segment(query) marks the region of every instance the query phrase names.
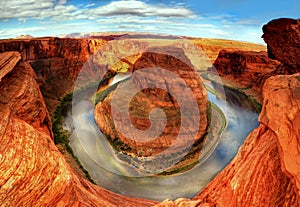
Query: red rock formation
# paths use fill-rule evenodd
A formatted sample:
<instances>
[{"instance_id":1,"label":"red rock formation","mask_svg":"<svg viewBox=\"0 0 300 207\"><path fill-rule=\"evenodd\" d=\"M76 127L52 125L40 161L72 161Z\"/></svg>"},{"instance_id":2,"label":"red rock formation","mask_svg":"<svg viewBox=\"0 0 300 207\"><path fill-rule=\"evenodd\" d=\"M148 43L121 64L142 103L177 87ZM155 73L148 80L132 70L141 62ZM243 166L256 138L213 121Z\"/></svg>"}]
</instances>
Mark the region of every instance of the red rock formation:
<instances>
[{"instance_id":1,"label":"red rock formation","mask_svg":"<svg viewBox=\"0 0 300 207\"><path fill-rule=\"evenodd\" d=\"M155 204L154 202L130 198L112 193L100 188L77 176L67 164L61 154L54 145L50 129L51 123L33 71L27 63L15 61L19 58L5 55L4 59L13 60L17 63L1 64L5 68L0 70L1 79L0 84L0 117L0 202L2 206L125 206L149 206ZM159 206L299 206L299 131L299 106L300 74L289 76L281 76L273 77L267 80L264 87L264 101L263 108L260 118L261 125L250 134L234 160L200 193L193 199L179 199L175 202L165 201ZM266 26L267 30L264 36L272 55L282 61L283 69L287 69L288 73L293 73L299 69L298 48L293 46L299 45L299 30L295 20L277 20ZM0 51L13 50L23 51L23 60L35 62L35 55L44 55L43 51L52 51L54 47L43 47L43 41L34 39L42 49L37 52L25 40L21 43L12 40L12 43L0 42ZM39 59L41 66L47 68L44 72L37 62L35 70L41 70L37 75L39 81L43 80L43 74L51 79L45 81L50 81L53 76L50 69L46 63L50 56L45 55ZM284 33L274 28L289 28ZM280 40L274 37L279 33L286 38L279 36ZM280 59L286 52L289 58ZM285 47L284 40L288 43L289 50ZM0 63L5 62L0 56ZM53 74L59 74L58 70ZM291 66L289 70L286 66Z\"/></svg>"},{"instance_id":2,"label":"red rock formation","mask_svg":"<svg viewBox=\"0 0 300 207\"><path fill-rule=\"evenodd\" d=\"M263 87L263 108L259 118L261 125L250 134L236 156L227 167L212 180L206 188L191 200L185 199L179 199L176 201L165 201L156 206L230 206L300 206L300 195L299 191L300 183L299 151L300 145L299 140L300 132L299 128L300 120L300 73L293 75L285 75L275 76L267 79ZM293 73L299 70L299 48L295 46L299 44L299 20L280 19L269 22L264 28L264 37L270 50L269 55L283 62L275 73Z\"/></svg>"},{"instance_id":3,"label":"red rock formation","mask_svg":"<svg viewBox=\"0 0 300 207\"><path fill-rule=\"evenodd\" d=\"M3 58L13 60L5 65L4 70L0 69L0 72L3 77L0 83L0 87L2 91L0 94L0 139L1 143L0 148L0 200L1 206L106 206L151 206L155 202L138 199L130 198L112 193L92 184L76 175L66 162L64 158L54 144L52 136L50 119L33 70L28 63L15 61L16 53L7 53L0 57L0 62L3 62ZM7 65L14 69L6 70Z\"/></svg>"},{"instance_id":4,"label":"red rock formation","mask_svg":"<svg viewBox=\"0 0 300 207\"><path fill-rule=\"evenodd\" d=\"M45 38L35 38L37 39L23 40L0 40L0 52L11 51L19 51L21 54L22 60L30 63L36 74L38 83L39 83L41 90L46 101L48 109L52 115L57 105L60 103L60 99L67 93L72 92L76 79L83 66L87 61L89 57L105 43L105 41L101 40L75 39ZM101 75L101 71L91 67L89 71L84 72L89 73L88 78L96 78L97 75Z\"/></svg>"},{"instance_id":5,"label":"red rock formation","mask_svg":"<svg viewBox=\"0 0 300 207\"><path fill-rule=\"evenodd\" d=\"M235 206L296 206L300 206L299 193L299 165L297 160L299 156L299 132L300 112L299 108L300 100L300 74L290 76L276 76L268 79L265 84L263 90L264 100L263 109L259 119L262 124L250 134L236 156L226 168L213 179L204 190L197 195L191 200L184 200L180 199L174 202L170 201L165 201L156 206L222 206L226 207Z\"/></svg>"},{"instance_id":6,"label":"red rock formation","mask_svg":"<svg viewBox=\"0 0 300 207\"><path fill-rule=\"evenodd\" d=\"M271 59L267 57L267 52L238 51L229 50L231 51L221 50L214 64L215 67L218 74L226 80L242 88L251 89L246 92L254 95L260 103L262 101L262 97L261 90L265 80L271 76L276 74L275 70L279 62Z\"/></svg>"},{"instance_id":7,"label":"red rock formation","mask_svg":"<svg viewBox=\"0 0 300 207\"><path fill-rule=\"evenodd\" d=\"M183 55L183 51L175 48L159 48L163 53L155 52L144 52L140 58L135 63L133 67L134 72L131 79L133 85L127 86L122 90L125 87L120 86L103 101L98 104L95 109L95 119L100 129L113 140L118 140L129 147L122 150L141 156L147 156L156 154L165 150L171 146L175 147L168 155L181 151L195 143L199 143L203 142L203 136L207 129L207 120L206 116L207 106L207 94L199 77L190 64L189 60ZM166 127L161 129L156 139L150 140L141 140L138 133L132 132L129 122L133 124L136 129L142 130L146 130L154 125L152 131L156 131L156 125L150 123L149 118L149 112L155 108L163 109L166 114ZM135 87L138 92L130 101L129 109L130 111L130 121L127 120L129 115L123 111L124 103L124 99L130 98L129 94ZM115 116L118 120L112 119L112 101L123 107L115 108ZM160 123L165 117L160 115L154 118L156 123ZM191 92L189 96L187 89L181 84L186 84ZM120 127L116 125L116 121L123 124ZM187 127L180 131L181 124ZM175 141L179 135L181 140ZM171 77L169 73L170 73L178 78ZM180 102L186 105L179 106ZM144 71L147 67L151 70ZM192 113L197 110L200 113ZM187 145L186 140L190 140ZM133 86L133 89L128 89ZM122 127L122 132L119 128Z\"/></svg>"},{"instance_id":8,"label":"red rock formation","mask_svg":"<svg viewBox=\"0 0 300 207\"><path fill-rule=\"evenodd\" d=\"M279 61L284 64L277 70L280 70L281 74L291 74L299 72L300 64L300 48L298 47L300 44L300 20L282 18L280 19L272 20L267 24L263 26L263 32L264 32L263 36L264 40L267 44L269 57L275 59Z\"/></svg>"},{"instance_id":9,"label":"red rock formation","mask_svg":"<svg viewBox=\"0 0 300 207\"><path fill-rule=\"evenodd\" d=\"M300 199L300 163L299 159L300 151L299 147L300 133L300 75L298 73L292 76L278 76L269 78L264 87L264 110L262 111L261 122L268 126L276 134L280 156L282 169L292 180L296 187L298 199ZM265 90L270 89L272 90Z\"/></svg>"},{"instance_id":10,"label":"red rock formation","mask_svg":"<svg viewBox=\"0 0 300 207\"><path fill-rule=\"evenodd\" d=\"M1 58L2 56L0 63L0 68L2 68L0 72L0 82L2 78L12 71L17 62L19 62L19 61L21 58L20 54L17 52L5 52L7 53L2 53Z\"/></svg>"},{"instance_id":11,"label":"red rock formation","mask_svg":"<svg viewBox=\"0 0 300 207\"><path fill-rule=\"evenodd\" d=\"M63 96L73 90L75 80L84 65L92 55L106 43L106 40L111 40L123 36L124 34L118 35L108 35L108 37L100 36L95 37L95 39L89 38L76 39L66 38L57 38L51 37L27 39L0 40L0 52L15 51L20 52L23 61L29 62L37 75L37 79L46 102L48 109L51 115ZM216 56L216 52L223 48L234 47L243 48L249 46L243 43L230 41L230 43L219 40L213 40L212 45L208 44L206 41L198 43L197 42L192 42L200 47L203 46L203 51L207 54L213 50L214 57ZM147 40L139 41L141 40L134 41L134 47L132 47L133 41L123 41L121 40L112 45L114 53L127 51L132 56L137 49L144 50L151 44L151 40L148 45ZM101 68L97 67L93 67L97 64L88 63L91 67L85 71L87 77L97 80L106 72L105 65ZM251 45L251 48L255 48L257 50L259 48L263 49L263 46L259 45ZM219 43L226 46L215 46ZM190 53L194 48L188 48ZM201 61L201 65L206 59ZM200 59L197 56L195 60ZM137 60L131 57L130 59ZM108 50L112 48L107 48Z\"/></svg>"}]
</instances>

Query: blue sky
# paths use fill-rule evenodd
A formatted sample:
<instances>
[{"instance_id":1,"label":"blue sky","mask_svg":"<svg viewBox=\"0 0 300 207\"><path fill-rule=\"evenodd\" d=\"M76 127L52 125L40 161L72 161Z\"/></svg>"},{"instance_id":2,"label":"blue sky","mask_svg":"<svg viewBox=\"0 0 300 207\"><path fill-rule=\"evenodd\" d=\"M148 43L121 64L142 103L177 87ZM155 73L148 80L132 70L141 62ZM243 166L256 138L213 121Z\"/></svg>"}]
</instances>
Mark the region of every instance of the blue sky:
<instances>
[{"instance_id":1,"label":"blue sky","mask_svg":"<svg viewBox=\"0 0 300 207\"><path fill-rule=\"evenodd\" d=\"M127 31L136 32L159 33L200 37L205 37L231 39L262 43L264 43L260 37L262 34L261 29L262 25L275 18L283 17L300 18L300 0L295 0L285 1L275 0L271 1L255 0L186 0L182 1L172 0L102 0L96 1L90 0L86 1L70 0L0 0L1 4L0 13L0 39L10 38L18 36L22 34L28 34L34 36L54 36L62 34L92 32Z\"/></svg>"}]
</instances>

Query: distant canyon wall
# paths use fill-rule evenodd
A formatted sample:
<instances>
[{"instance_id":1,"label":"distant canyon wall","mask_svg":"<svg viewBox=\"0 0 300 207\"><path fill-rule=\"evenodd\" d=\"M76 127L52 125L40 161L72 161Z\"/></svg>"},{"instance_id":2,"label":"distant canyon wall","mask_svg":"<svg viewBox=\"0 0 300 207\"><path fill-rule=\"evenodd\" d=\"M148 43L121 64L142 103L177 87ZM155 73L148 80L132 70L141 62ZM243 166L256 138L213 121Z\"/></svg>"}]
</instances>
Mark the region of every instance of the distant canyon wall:
<instances>
[{"instance_id":1,"label":"distant canyon wall","mask_svg":"<svg viewBox=\"0 0 300 207\"><path fill-rule=\"evenodd\" d=\"M275 76L266 79L262 88L263 106L259 119L260 125L257 129L250 133L237 155L226 168L213 179L204 190L197 195L192 200L186 199L179 199L175 201L164 201L156 206L222 206L226 207L251 206L300 206L300 176L299 154L300 142L300 132L299 128L300 124L300 80L299 67L300 61L299 57L300 51L299 45L300 37L300 21L289 19L278 19L270 22L263 27L264 34L263 36L268 46L268 54L269 58L276 58L280 63L273 70ZM247 78L247 68L240 67L228 67L227 72L224 67L221 75L243 76ZM223 52L219 56L225 56L225 61L221 65L232 61L236 63L242 63L244 58L240 58L226 59L226 53L230 57L233 53ZM253 58L255 63L259 62L256 54ZM259 56L266 60L265 54L260 54ZM240 53L233 56L239 57L244 54ZM233 68L238 69L232 73L228 70L234 70ZM292 75L275 75L282 74L294 74ZM268 60L264 64L272 61Z\"/></svg>"},{"instance_id":2,"label":"distant canyon wall","mask_svg":"<svg viewBox=\"0 0 300 207\"><path fill-rule=\"evenodd\" d=\"M1 143L0 152L0 200L1 206L101 206L105 207L110 206L118 206L121 204L125 206L152 206L155 202L118 195L93 184L77 175L70 167L60 152L54 144L51 129L50 117L47 110L46 105L39 88L34 71L28 63L21 60L21 56L18 52L0 53L0 87L2 92L0 94L0 139Z\"/></svg>"},{"instance_id":3,"label":"distant canyon wall","mask_svg":"<svg viewBox=\"0 0 300 207\"><path fill-rule=\"evenodd\" d=\"M106 42L102 40L76 39L70 39L66 38L62 39L48 37L50 38L45 38L25 40L0 40L0 52L11 51L17 51L21 54L22 60L29 63L35 72L37 80L47 104L47 106L51 114L59 103L61 98L67 93L72 91L77 77L85 63L86 63L89 57L103 45ZM90 77L94 78L99 71L93 70L92 66L89 72Z\"/></svg>"},{"instance_id":4,"label":"distant canyon wall","mask_svg":"<svg viewBox=\"0 0 300 207\"><path fill-rule=\"evenodd\" d=\"M0 137L1 141L0 152L0 203L4 206L151 206L157 202L141 199L137 199L115 194L92 184L77 175L69 166L53 142L50 119L42 93L45 98L51 113L59 102L59 98L68 91L72 90L74 80L77 72L88 58L103 42L99 40L99 44L88 42L91 40L46 38L29 40L10 40L0 41L0 51L20 51L1 58L0 83L1 88L0 101ZM275 67L285 74L297 74L276 76L266 79L263 88L263 108L259 118L260 126L250 134L236 156L228 166L201 192L192 199L179 199L175 201L166 201L157 205L162 206L299 206L299 155L300 93L299 56L300 52L299 43L299 20L280 19L272 21L264 27L264 38L268 45L269 51L269 57L277 59L282 67Z\"/></svg>"}]
</instances>

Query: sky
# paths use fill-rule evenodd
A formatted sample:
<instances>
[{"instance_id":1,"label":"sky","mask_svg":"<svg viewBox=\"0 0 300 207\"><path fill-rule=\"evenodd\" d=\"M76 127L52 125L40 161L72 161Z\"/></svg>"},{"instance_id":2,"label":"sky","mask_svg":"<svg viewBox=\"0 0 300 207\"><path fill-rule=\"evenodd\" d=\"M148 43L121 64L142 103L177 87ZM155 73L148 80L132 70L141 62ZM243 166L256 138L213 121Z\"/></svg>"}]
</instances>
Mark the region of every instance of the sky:
<instances>
[{"instance_id":1,"label":"sky","mask_svg":"<svg viewBox=\"0 0 300 207\"><path fill-rule=\"evenodd\" d=\"M181 1L173 0L91 0L84 1L72 0L0 0L1 4L0 11L0 39L12 38L17 36L29 34L35 37L48 36L55 36L73 33L124 31L135 32L158 33L184 36L217 38L239 40L260 43L264 43L261 38L262 32L261 27L271 20L277 18L285 17L294 18L300 18L300 0L205 0L185 0Z\"/></svg>"}]
</instances>

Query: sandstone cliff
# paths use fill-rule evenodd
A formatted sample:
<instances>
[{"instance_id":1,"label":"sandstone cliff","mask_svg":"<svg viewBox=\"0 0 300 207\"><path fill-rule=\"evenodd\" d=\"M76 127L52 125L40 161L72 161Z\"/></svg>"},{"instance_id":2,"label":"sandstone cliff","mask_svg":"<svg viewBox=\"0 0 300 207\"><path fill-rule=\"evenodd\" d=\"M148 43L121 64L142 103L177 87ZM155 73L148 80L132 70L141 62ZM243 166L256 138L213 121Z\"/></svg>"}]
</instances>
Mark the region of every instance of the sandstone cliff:
<instances>
[{"instance_id":1,"label":"sandstone cliff","mask_svg":"<svg viewBox=\"0 0 300 207\"><path fill-rule=\"evenodd\" d=\"M235 206L300 206L299 179L299 133L300 113L299 109L300 99L300 73L292 75L280 75L268 78L263 87L263 108L259 118L260 126L250 134L236 156L227 167L212 180L206 188L191 200L185 199L179 199L176 201L165 201L159 204L158 206ZM263 36L268 44L269 56L277 59L281 61L280 70L275 73L294 73L299 71L299 53L298 48L294 45L299 45L299 20L285 19L274 20L264 26L264 34ZM284 55L287 53L288 58Z\"/></svg>"},{"instance_id":2,"label":"sandstone cliff","mask_svg":"<svg viewBox=\"0 0 300 207\"><path fill-rule=\"evenodd\" d=\"M0 137L1 141L0 154L0 200L1 206L106 206L152 206L154 202L138 199L129 198L112 193L92 184L76 175L68 165L63 157L54 144L52 136L50 119L34 72L28 63L22 61L18 61L21 55L15 52L0 54L0 63L6 62L6 64L1 64L0 73L2 78L0 82L0 87L3 92L0 95Z\"/></svg>"},{"instance_id":3,"label":"sandstone cliff","mask_svg":"<svg viewBox=\"0 0 300 207\"><path fill-rule=\"evenodd\" d=\"M102 40L78 39L68 39L52 38L40 38L20 40L0 40L0 52L13 51L17 51L21 54L22 60L28 62L36 73L38 83L46 101L47 107L51 115L59 103L61 98L68 93L72 92L76 79L82 68L87 61L89 57L106 42ZM90 71L85 71L89 74L89 78L95 78L102 71L95 68L90 67Z\"/></svg>"},{"instance_id":4,"label":"sandstone cliff","mask_svg":"<svg viewBox=\"0 0 300 207\"><path fill-rule=\"evenodd\" d=\"M21 54L22 60L29 62L31 66L34 70L37 76L37 80L47 105L48 109L51 115L59 103L61 98L67 93L72 91L77 77L85 64L89 67L85 67L86 77L98 80L106 72L105 65L101 66L89 59L96 51L103 47L104 44L116 38L121 38L123 35L111 35L107 36L99 36L92 38L56 38L52 37L25 39L0 40L0 52L17 51ZM203 57L199 58L199 53L193 54L198 46L205 53L200 55L207 55L212 62L216 57L219 50L227 48L250 48L257 51L266 49L262 45L248 44L233 41L202 39L192 39L190 44L186 44L191 48L186 48L195 58L189 58L195 61L194 65L197 65L196 69L206 69L207 61L207 57ZM106 48L107 51L124 54L129 54L131 56L125 55L125 61L120 60L122 64L127 63L130 70L133 62L134 63L138 57L134 56L136 50L144 50L152 44L157 45L157 40L153 39L140 39L132 45L133 41L119 41L115 44L109 45L114 48ZM119 69L117 63L114 63L115 69ZM159 43L163 45L169 43L167 41ZM103 68L95 67L95 65ZM120 54L114 54L117 56Z\"/></svg>"},{"instance_id":5,"label":"sandstone cliff","mask_svg":"<svg viewBox=\"0 0 300 207\"><path fill-rule=\"evenodd\" d=\"M263 31L264 33L262 37L268 46L268 51L269 57L280 61L283 64L277 69L283 74L291 74L299 72L300 64L300 47L299 49L300 41L300 20L282 18L280 19L272 20L267 24L263 26Z\"/></svg>"},{"instance_id":6,"label":"sandstone cliff","mask_svg":"<svg viewBox=\"0 0 300 207\"><path fill-rule=\"evenodd\" d=\"M17 60L21 57L18 53L6 54L0 58L0 88L4 91L0 93L0 137L1 141L0 152L0 203L4 206L115 206L153 206L154 202L120 196L100 188L77 176L67 164L62 156L53 143L50 119L39 89L40 84L48 99L57 101L59 96L67 91L64 83L59 83L60 79L55 77L64 77L63 72L73 77L70 72L62 67L55 72L51 70L56 64L49 63L58 58L61 65L68 65L67 50L73 40L65 39L61 43L53 38L46 38L49 40L41 39L10 41L0 41L0 51L7 51L16 50L22 52L22 59L29 62L37 74L37 77L27 62ZM200 193L193 199L179 199L175 202L165 201L159 206L299 206L299 166L298 162L299 148L299 99L300 79L299 74L288 76L280 76L269 78L266 82L263 89L264 99L262 112L260 116L260 126L250 134L234 160ZM294 46L299 44L299 33L298 20L276 20L264 27L264 37L268 45L270 57L275 57L282 62L279 74L292 73L299 71L299 48ZM73 54L83 58L86 52L69 53L70 59ZM63 90L46 83L52 79L54 86L63 86ZM75 67L69 67L70 71L75 71L79 65ZM49 55L43 51L53 52L53 58ZM55 43L45 47L44 43L50 42ZM279 28L285 28L283 34ZM60 56L55 56L54 52L58 52ZM61 50L53 45L60 45ZM286 53L289 58L282 58ZM52 88L55 95L50 94ZM78 52L77 47L72 48Z\"/></svg>"},{"instance_id":7,"label":"sandstone cliff","mask_svg":"<svg viewBox=\"0 0 300 207\"><path fill-rule=\"evenodd\" d=\"M185 204L187 206L225 206L223 207L235 206L299 206L299 165L297 160L299 155L299 132L298 132L300 117L299 105L300 103L300 98L298 90L300 86L300 74L289 76L276 76L267 80L263 88L264 102L262 113L259 118L260 126L251 133L247 138L244 144L239 150L238 154L224 170L215 177L211 183L200 193L193 198L193 200L180 199L175 202L169 201L165 201L157 206L177 206Z\"/></svg>"},{"instance_id":8,"label":"sandstone cliff","mask_svg":"<svg viewBox=\"0 0 300 207\"><path fill-rule=\"evenodd\" d=\"M119 85L114 93L113 91L104 101L99 103L95 109L95 119L100 129L114 141L118 140L125 144L127 148L122 150L141 156L150 156L164 151L171 146L175 149L167 155L181 151L195 143L196 144L203 142L204 136L207 129L207 93L198 75L193 68L189 60L184 55L183 50L176 48L163 48L153 48L148 50L158 50L155 52L144 52L138 60L133 64L133 74L130 81L132 85L123 86ZM156 108L161 108L166 114L166 127L161 129L156 139L150 140L145 136L145 140L140 140L138 133L132 133L130 122L139 130L145 130L149 128L154 132L162 125L156 126L156 123L160 123L165 117L158 114L155 118L155 123L149 122L149 112ZM115 108L116 117L118 122L123 123L119 127L113 124L111 110L113 101L123 107ZM128 105L123 104L127 98L130 102L130 120L122 109ZM133 98L130 93L135 90L139 91ZM187 127L180 130L180 123ZM133 135L127 138L125 134L129 134ZM190 139L189 143L185 142ZM190 89L191 93L188 93Z\"/></svg>"},{"instance_id":9,"label":"sandstone cliff","mask_svg":"<svg viewBox=\"0 0 300 207\"><path fill-rule=\"evenodd\" d=\"M238 87L244 89L246 93L254 95L259 102L263 101L262 100L262 87L266 79L273 75L276 75L276 68L279 64L279 62L275 60L268 58L267 52L240 51L228 50L221 50L218 56L213 65L218 73L223 79L224 81L228 81L234 84Z\"/></svg>"}]
</instances>

